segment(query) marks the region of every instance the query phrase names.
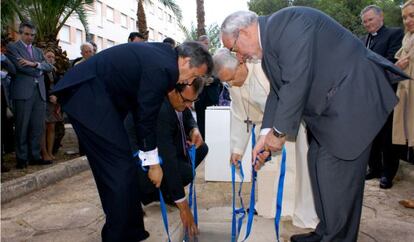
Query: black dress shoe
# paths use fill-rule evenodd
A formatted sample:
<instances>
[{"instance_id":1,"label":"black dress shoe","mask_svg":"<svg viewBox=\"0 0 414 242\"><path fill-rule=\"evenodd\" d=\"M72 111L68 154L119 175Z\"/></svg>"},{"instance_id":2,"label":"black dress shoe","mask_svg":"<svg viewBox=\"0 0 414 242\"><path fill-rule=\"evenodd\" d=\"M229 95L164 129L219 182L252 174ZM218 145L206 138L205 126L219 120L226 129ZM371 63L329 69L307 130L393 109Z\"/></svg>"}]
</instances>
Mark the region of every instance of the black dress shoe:
<instances>
[{"instance_id":1,"label":"black dress shoe","mask_svg":"<svg viewBox=\"0 0 414 242\"><path fill-rule=\"evenodd\" d=\"M141 234L140 235L138 238L138 241L142 241L146 239L150 236L149 232L148 232L144 230L145 231Z\"/></svg>"},{"instance_id":2,"label":"black dress shoe","mask_svg":"<svg viewBox=\"0 0 414 242\"><path fill-rule=\"evenodd\" d=\"M322 237L314 232L310 232L310 233L303 234L299 234L291 236L290 240L292 241L290 242L320 242L322 238Z\"/></svg>"},{"instance_id":3,"label":"black dress shoe","mask_svg":"<svg viewBox=\"0 0 414 242\"><path fill-rule=\"evenodd\" d=\"M27 168L28 164L29 163L25 160L19 159L17 159L16 169L23 169Z\"/></svg>"},{"instance_id":4,"label":"black dress shoe","mask_svg":"<svg viewBox=\"0 0 414 242\"><path fill-rule=\"evenodd\" d=\"M379 178L381 177L380 174L372 172L368 172L366 175L365 180L370 180L375 178Z\"/></svg>"},{"instance_id":5,"label":"black dress shoe","mask_svg":"<svg viewBox=\"0 0 414 242\"><path fill-rule=\"evenodd\" d=\"M391 180L386 177L381 177L379 187L380 185L380 188L384 189L388 189L392 187L393 185Z\"/></svg>"}]
</instances>

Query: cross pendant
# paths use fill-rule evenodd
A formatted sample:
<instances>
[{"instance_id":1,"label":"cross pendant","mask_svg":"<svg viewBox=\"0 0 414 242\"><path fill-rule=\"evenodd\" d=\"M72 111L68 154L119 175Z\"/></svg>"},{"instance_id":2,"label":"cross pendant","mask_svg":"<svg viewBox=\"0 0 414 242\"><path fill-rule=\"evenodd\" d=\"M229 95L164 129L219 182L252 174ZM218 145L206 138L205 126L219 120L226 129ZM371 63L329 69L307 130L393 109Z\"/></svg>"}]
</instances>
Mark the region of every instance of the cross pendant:
<instances>
[{"instance_id":1,"label":"cross pendant","mask_svg":"<svg viewBox=\"0 0 414 242\"><path fill-rule=\"evenodd\" d=\"M248 116L246 120L244 120L244 123L246 123L246 128L247 128L246 132L249 133L250 128L250 124L251 126L253 124L252 120L248 119L250 118Z\"/></svg>"}]
</instances>

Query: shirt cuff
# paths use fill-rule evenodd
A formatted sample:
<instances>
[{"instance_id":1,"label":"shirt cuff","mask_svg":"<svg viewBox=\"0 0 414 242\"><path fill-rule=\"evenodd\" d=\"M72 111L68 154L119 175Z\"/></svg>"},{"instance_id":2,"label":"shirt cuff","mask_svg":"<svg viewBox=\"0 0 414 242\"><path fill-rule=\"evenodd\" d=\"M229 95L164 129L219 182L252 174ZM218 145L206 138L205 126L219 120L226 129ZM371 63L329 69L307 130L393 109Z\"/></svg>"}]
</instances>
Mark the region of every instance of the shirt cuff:
<instances>
[{"instance_id":1,"label":"shirt cuff","mask_svg":"<svg viewBox=\"0 0 414 242\"><path fill-rule=\"evenodd\" d=\"M186 197L184 197L180 199L173 201L176 203L180 203L186 200Z\"/></svg>"},{"instance_id":2,"label":"shirt cuff","mask_svg":"<svg viewBox=\"0 0 414 242\"><path fill-rule=\"evenodd\" d=\"M147 166L160 164L160 162L158 154L158 150L156 147L156 149L145 152L143 151L139 151L139 157L142 163L142 166Z\"/></svg>"},{"instance_id":3,"label":"shirt cuff","mask_svg":"<svg viewBox=\"0 0 414 242\"><path fill-rule=\"evenodd\" d=\"M34 68L41 70L42 70L42 68L41 63L37 62L36 61L37 66Z\"/></svg>"},{"instance_id":4,"label":"shirt cuff","mask_svg":"<svg viewBox=\"0 0 414 242\"><path fill-rule=\"evenodd\" d=\"M268 134L271 130L271 128L263 128L265 129L261 129L260 134L260 136L263 136Z\"/></svg>"}]
</instances>

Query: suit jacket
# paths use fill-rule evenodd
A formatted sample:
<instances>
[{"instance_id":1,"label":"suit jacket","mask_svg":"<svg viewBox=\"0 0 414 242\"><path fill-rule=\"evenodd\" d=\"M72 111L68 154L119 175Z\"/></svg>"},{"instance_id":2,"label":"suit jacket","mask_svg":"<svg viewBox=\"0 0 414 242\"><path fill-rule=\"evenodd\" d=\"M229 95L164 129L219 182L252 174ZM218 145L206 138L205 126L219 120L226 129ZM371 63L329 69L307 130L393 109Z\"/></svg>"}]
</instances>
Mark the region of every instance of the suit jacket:
<instances>
[{"instance_id":1,"label":"suit jacket","mask_svg":"<svg viewBox=\"0 0 414 242\"><path fill-rule=\"evenodd\" d=\"M33 95L34 91L38 88L42 99L46 100L45 86L44 81L44 77L43 72L49 72L53 69L52 65L46 62L42 52L39 48L32 46L33 58L31 57L22 41L18 41L7 46L7 55L8 57L16 67L16 74L11 83L11 99L27 100ZM22 58L31 61L40 63L38 67L33 67L23 66L18 63L18 58ZM39 82L36 89L35 87L35 81Z\"/></svg>"},{"instance_id":2,"label":"suit jacket","mask_svg":"<svg viewBox=\"0 0 414 242\"><path fill-rule=\"evenodd\" d=\"M190 161L186 155L185 157L180 124L175 110L171 105L167 98L165 98L159 113L157 125L157 135L158 139L157 141L159 153L163 161L163 166L162 164L164 174L163 179L163 186L174 201L178 200L186 196L183 185L184 183L180 174L181 174L182 165L179 164L182 162L186 162L190 165ZM195 121L190 110L187 109L182 112L183 116L183 123L186 136L189 136L190 131L198 126ZM186 141L188 137L184 137Z\"/></svg>"},{"instance_id":3,"label":"suit jacket","mask_svg":"<svg viewBox=\"0 0 414 242\"><path fill-rule=\"evenodd\" d=\"M389 28L382 26L377 32L377 36L373 36L370 34L365 35L363 39L362 39L365 46L367 45L367 41L371 38L369 49L384 57L390 61L394 63L396 62L395 56L396 52L401 48L402 41L404 34L403 30L400 28Z\"/></svg>"},{"instance_id":4,"label":"suit jacket","mask_svg":"<svg viewBox=\"0 0 414 242\"><path fill-rule=\"evenodd\" d=\"M132 112L137 136L138 148L143 151L148 151L156 148L156 121L160 107L167 92L173 88L179 78L179 73L177 61L178 55L170 46L159 43L127 43L104 50L69 70L65 75L56 85L54 90L60 97L62 107L66 113L86 127L115 145L129 145L128 139L125 139L125 131L122 123L127 113Z\"/></svg>"},{"instance_id":5,"label":"suit jacket","mask_svg":"<svg viewBox=\"0 0 414 242\"><path fill-rule=\"evenodd\" d=\"M262 66L271 84L271 88L267 101L262 127L274 127L280 131L292 136L296 136L301 119L305 120L307 126L318 141L322 145L333 155L343 160L352 160L359 156L373 140L397 102L395 94L391 87L390 81L401 80L404 73L387 60L371 51L366 49L362 42L349 31L325 14L315 9L303 7L289 7L281 10L267 17L259 17L260 36L263 53Z\"/></svg>"}]
</instances>

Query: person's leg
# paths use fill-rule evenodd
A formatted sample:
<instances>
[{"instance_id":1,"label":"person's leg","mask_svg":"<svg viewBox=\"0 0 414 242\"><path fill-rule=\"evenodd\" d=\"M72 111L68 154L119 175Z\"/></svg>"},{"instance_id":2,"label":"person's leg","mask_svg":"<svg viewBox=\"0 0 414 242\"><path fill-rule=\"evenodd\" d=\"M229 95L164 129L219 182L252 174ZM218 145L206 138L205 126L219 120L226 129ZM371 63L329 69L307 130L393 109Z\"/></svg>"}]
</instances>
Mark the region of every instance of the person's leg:
<instances>
[{"instance_id":1,"label":"person's leg","mask_svg":"<svg viewBox=\"0 0 414 242\"><path fill-rule=\"evenodd\" d=\"M384 137L382 150L383 156L383 163L380 184L380 188L389 188L392 186L392 182L398 170L399 164L399 146L392 144L392 133L393 117L393 113L391 113L384 126Z\"/></svg>"},{"instance_id":2,"label":"person's leg","mask_svg":"<svg viewBox=\"0 0 414 242\"><path fill-rule=\"evenodd\" d=\"M198 166L204 159L208 153L209 148L208 147L206 143L203 143L201 146L196 149L196 155L195 164L197 168Z\"/></svg>"},{"instance_id":3,"label":"person's leg","mask_svg":"<svg viewBox=\"0 0 414 242\"><path fill-rule=\"evenodd\" d=\"M53 150L55 138L55 123L53 122L49 122L51 123L46 123L46 142L47 152L52 160L56 158L53 156Z\"/></svg>"},{"instance_id":4,"label":"person's leg","mask_svg":"<svg viewBox=\"0 0 414 242\"><path fill-rule=\"evenodd\" d=\"M44 132L45 119L46 111L46 101L42 100L39 92L36 87L36 89L33 94L33 103L32 110L29 123L29 131L28 129L29 135L30 149L29 153L34 161L41 161L40 150L41 139Z\"/></svg>"},{"instance_id":5,"label":"person's leg","mask_svg":"<svg viewBox=\"0 0 414 242\"><path fill-rule=\"evenodd\" d=\"M102 241L112 241L116 242L121 241L139 241L146 238L150 235L145 231L143 217L143 213L138 192L138 176L137 171L138 167L132 157L130 148L128 144L128 139L121 120L111 126L114 132L121 132L125 140L111 142L103 138L87 128L74 119L70 119L73 127L78 136L82 146L84 148L93 173L106 217L106 222L102 231Z\"/></svg>"},{"instance_id":6,"label":"person's leg","mask_svg":"<svg viewBox=\"0 0 414 242\"><path fill-rule=\"evenodd\" d=\"M52 159L49 154L47 150L47 123L46 123L44 131L42 135L41 142L41 151L42 159L45 160L50 160Z\"/></svg>"},{"instance_id":7,"label":"person's leg","mask_svg":"<svg viewBox=\"0 0 414 242\"><path fill-rule=\"evenodd\" d=\"M319 146L319 149L316 160L316 177L319 188L319 194L322 207L322 215L324 222L324 227L322 235L322 242L333 242L337 241L346 242L352 242L357 240L359 228L362 206L364 188L366 167L370 152L370 146L365 149L355 160L347 161L336 158L327 151L324 146Z\"/></svg>"},{"instance_id":8,"label":"person's leg","mask_svg":"<svg viewBox=\"0 0 414 242\"><path fill-rule=\"evenodd\" d=\"M32 100L14 100L14 106L15 128L16 152L17 168L21 169L27 166L29 157L28 148L28 131L31 112L30 112L32 104Z\"/></svg>"}]
</instances>

